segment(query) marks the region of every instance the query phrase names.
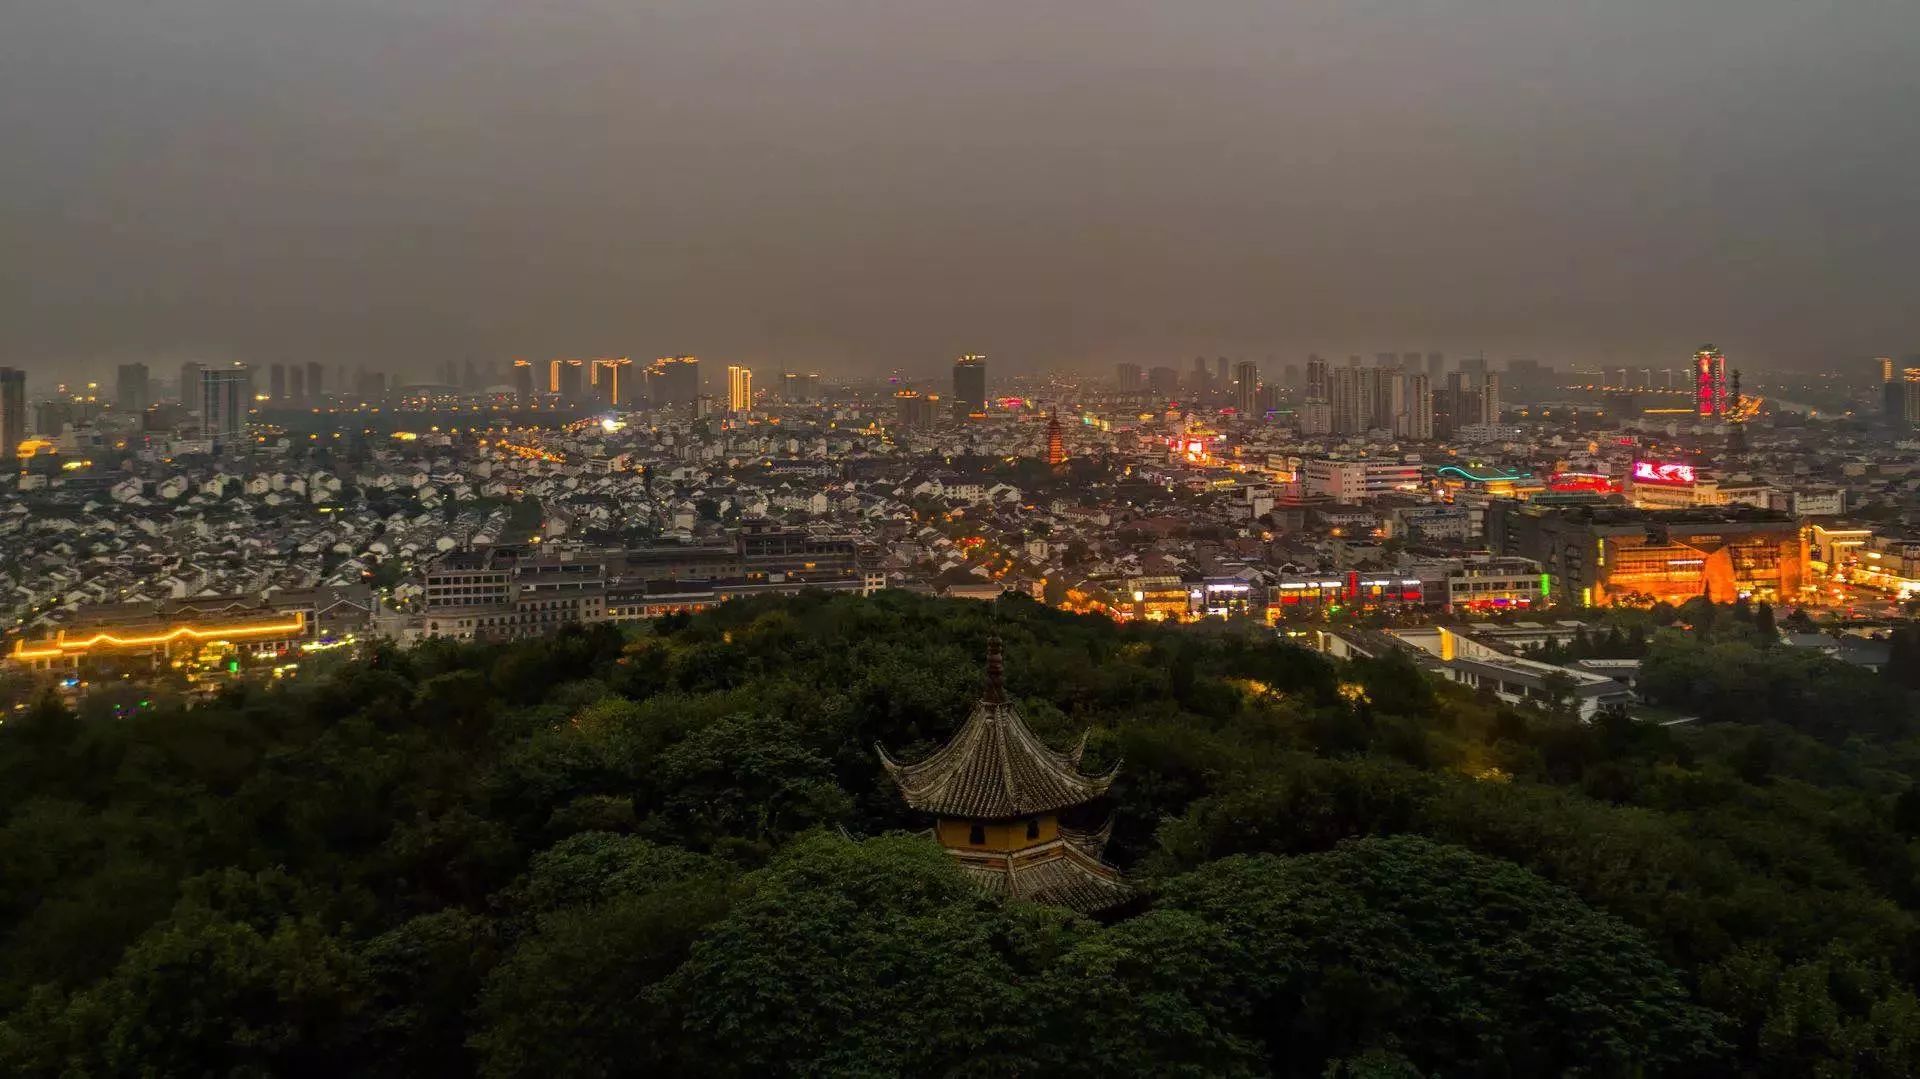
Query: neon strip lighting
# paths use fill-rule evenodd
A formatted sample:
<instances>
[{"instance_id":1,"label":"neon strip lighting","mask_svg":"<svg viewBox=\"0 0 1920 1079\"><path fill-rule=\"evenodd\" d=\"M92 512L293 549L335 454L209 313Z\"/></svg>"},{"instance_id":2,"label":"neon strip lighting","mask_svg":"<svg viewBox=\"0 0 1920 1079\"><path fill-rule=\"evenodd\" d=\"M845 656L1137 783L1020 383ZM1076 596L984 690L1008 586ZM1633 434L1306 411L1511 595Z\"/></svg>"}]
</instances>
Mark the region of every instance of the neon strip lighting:
<instances>
[{"instance_id":1,"label":"neon strip lighting","mask_svg":"<svg viewBox=\"0 0 1920 1079\"><path fill-rule=\"evenodd\" d=\"M134 647L169 644L182 639L205 640L261 636L302 632L305 627L304 615L296 615L291 622L221 627L199 629L189 626L181 626L162 633L142 636L122 637L111 632L102 632L83 639L68 640L63 630L51 648L28 650L25 641L18 641L12 656L17 659L53 658L70 652L86 651L103 644L116 647Z\"/></svg>"},{"instance_id":2,"label":"neon strip lighting","mask_svg":"<svg viewBox=\"0 0 1920 1079\"><path fill-rule=\"evenodd\" d=\"M1529 478L1532 473L1509 470L1499 474L1485 475L1475 474L1459 466L1447 465L1436 468L1436 475L1452 474L1471 482L1488 482L1509 481Z\"/></svg>"}]
</instances>

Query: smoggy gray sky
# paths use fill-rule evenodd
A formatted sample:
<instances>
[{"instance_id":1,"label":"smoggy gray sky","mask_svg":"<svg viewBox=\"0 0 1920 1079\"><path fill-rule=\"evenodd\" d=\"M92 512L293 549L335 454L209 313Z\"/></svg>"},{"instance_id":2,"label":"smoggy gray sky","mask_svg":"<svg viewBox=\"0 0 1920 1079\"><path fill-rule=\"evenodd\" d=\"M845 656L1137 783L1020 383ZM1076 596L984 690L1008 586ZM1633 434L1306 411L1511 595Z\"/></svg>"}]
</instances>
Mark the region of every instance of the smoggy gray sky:
<instances>
[{"instance_id":1,"label":"smoggy gray sky","mask_svg":"<svg viewBox=\"0 0 1920 1079\"><path fill-rule=\"evenodd\" d=\"M770 368L927 369L962 351L986 352L1005 369L1226 354L1270 362L1391 349L1618 362L1676 361L1707 339L1754 367L1920 350L1920 9L1916 0L972 0L8 0L0 5L0 360L48 377L131 359L323 360L425 370L443 359L688 352Z\"/></svg>"}]
</instances>

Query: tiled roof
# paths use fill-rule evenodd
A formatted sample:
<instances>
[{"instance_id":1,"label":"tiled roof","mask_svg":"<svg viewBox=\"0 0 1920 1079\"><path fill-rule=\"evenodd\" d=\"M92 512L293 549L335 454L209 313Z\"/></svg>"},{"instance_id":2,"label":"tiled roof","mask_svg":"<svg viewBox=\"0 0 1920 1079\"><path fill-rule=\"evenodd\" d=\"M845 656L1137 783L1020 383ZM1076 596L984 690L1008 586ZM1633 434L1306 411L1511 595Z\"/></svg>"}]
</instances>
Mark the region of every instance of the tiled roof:
<instances>
[{"instance_id":1,"label":"tiled roof","mask_svg":"<svg viewBox=\"0 0 1920 1079\"><path fill-rule=\"evenodd\" d=\"M952 851L964 873L983 890L1002 897L1065 907L1087 914L1118 905L1134 894L1114 868L1089 855L1071 839L1064 839L1010 854L966 851Z\"/></svg>"},{"instance_id":2,"label":"tiled roof","mask_svg":"<svg viewBox=\"0 0 1920 1079\"><path fill-rule=\"evenodd\" d=\"M1084 775L1078 768L1085 739L1069 753L1052 750L1034 735L1001 687L999 641L990 642L987 691L962 727L947 744L922 761L911 764L898 763L877 745L882 762L911 808L943 816L979 819L1009 819L1053 811L1087 802L1106 793L1118 766L1101 775Z\"/></svg>"}]
</instances>

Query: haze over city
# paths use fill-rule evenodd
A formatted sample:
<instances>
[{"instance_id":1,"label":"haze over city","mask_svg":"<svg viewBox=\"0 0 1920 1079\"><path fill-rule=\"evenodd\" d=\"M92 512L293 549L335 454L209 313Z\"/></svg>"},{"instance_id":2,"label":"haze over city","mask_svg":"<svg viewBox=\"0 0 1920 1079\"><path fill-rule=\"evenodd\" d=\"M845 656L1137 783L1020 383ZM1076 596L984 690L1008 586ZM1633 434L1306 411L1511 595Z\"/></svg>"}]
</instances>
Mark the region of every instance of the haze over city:
<instances>
[{"instance_id":1,"label":"haze over city","mask_svg":"<svg viewBox=\"0 0 1920 1079\"><path fill-rule=\"evenodd\" d=\"M1315 5L1264 2L985 4L700 0L696 3L200 0L98 5L27 0L0 19L0 360L41 379L108 376L117 362L326 362L426 375L448 360L497 368L512 356L697 354L762 369L935 373L960 352L986 351L1003 373L1222 354L1273 364L1386 349L1673 367L1708 339L1748 366L1820 367L1920 350L1911 253L1919 247L1920 4L1860 0L1835 11L1789 0L1561 5L1501 0Z\"/></svg>"}]
</instances>

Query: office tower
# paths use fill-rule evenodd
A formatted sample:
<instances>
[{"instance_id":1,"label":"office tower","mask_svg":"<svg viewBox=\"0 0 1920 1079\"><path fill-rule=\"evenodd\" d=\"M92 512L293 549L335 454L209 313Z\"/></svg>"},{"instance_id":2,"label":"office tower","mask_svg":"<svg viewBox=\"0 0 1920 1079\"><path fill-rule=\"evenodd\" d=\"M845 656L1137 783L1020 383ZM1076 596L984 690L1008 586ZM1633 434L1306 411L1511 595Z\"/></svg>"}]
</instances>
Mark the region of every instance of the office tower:
<instances>
[{"instance_id":1,"label":"office tower","mask_svg":"<svg viewBox=\"0 0 1920 1079\"><path fill-rule=\"evenodd\" d=\"M24 370L0 366L0 458L17 458L20 444L26 440L26 382Z\"/></svg>"},{"instance_id":2,"label":"office tower","mask_svg":"<svg viewBox=\"0 0 1920 1079\"><path fill-rule=\"evenodd\" d=\"M1697 415L1703 418L1724 416L1728 410L1725 359L1723 353L1710 343L1696 350L1693 360L1695 403Z\"/></svg>"},{"instance_id":3,"label":"office tower","mask_svg":"<svg viewBox=\"0 0 1920 1079\"><path fill-rule=\"evenodd\" d=\"M150 403L151 392L148 366L142 363L118 364L116 382L116 407L122 411L134 413L144 412Z\"/></svg>"},{"instance_id":4,"label":"office tower","mask_svg":"<svg viewBox=\"0 0 1920 1079\"><path fill-rule=\"evenodd\" d=\"M523 358L512 361L511 370L511 383L516 400L522 403L531 402L535 397L533 365L532 361Z\"/></svg>"},{"instance_id":5,"label":"office tower","mask_svg":"<svg viewBox=\"0 0 1920 1079\"><path fill-rule=\"evenodd\" d=\"M1310 400L1330 400L1329 368L1327 361L1316 354L1309 354L1306 366L1306 376L1305 397Z\"/></svg>"},{"instance_id":6,"label":"office tower","mask_svg":"<svg viewBox=\"0 0 1920 1079\"><path fill-rule=\"evenodd\" d=\"M217 450L224 452L237 452L245 447L247 439L246 429L248 410L252 397L251 372L245 364L236 363L225 367L203 369L201 373L201 414L203 435L214 441Z\"/></svg>"},{"instance_id":7,"label":"office tower","mask_svg":"<svg viewBox=\"0 0 1920 1079\"><path fill-rule=\"evenodd\" d=\"M1210 387L1212 380L1205 357L1196 357L1188 381L1188 389L1196 395L1205 393Z\"/></svg>"},{"instance_id":8,"label":"office tower","mask_svg":"<svg viewBox=\"0 0 1920 1079\"><path fill-rule=\"evenodd\" d=\"M287 372L286 365L281 363L273 363L269 369L269 399L276 404L283 403L287 396Z\"/></svg>"},{"instance_id":9,"label":"office tower","mask_svg":"<svg viewBox=\"0 0 1920 1079\"><path fill-rule=\"evenodd\" d=\"M632 361L625 357L611 357L593 360L591 367L593 397L596 402L617 409L630 408L634 403L635 389Z\"/></svg>"},{"instance_id":10,"label":"office tower","mask_svg":"<svg viewBox=\"0 0 1920 1079\"><path fill-rule=\"evenodd\" d=\"M1148 372L1149 390L1159 396L1172 397L1178 394L1179 380L1178 372L1169 367L1154 367Z\"/></svg>"},{"instance_id":11,"label":"office tower","mask_svg":"<svg viewBox=\"0 0 1920 1079\"><path fill-rule=\"evenodd\" d=\"M288 370L288 397L290 402L296 404L305 402L307 398L305 384L305 370L302 365L294 364Z\"/></svg>"},{"instance_id":12,"label":"office tower","mask_svg":"<svg viewBox=\"0 0 1920 1079\"><path fill-rule=\"evenodd\" d=\"M1437 383L1444 373L1445 365L1445 358L1442 352L1430 351L1425 356L1426 372L1431 382Z\"/></svg>"},{"instance_id":13,"label":"office tower","mask_svg":"<svg viewBox=\"0 0 1920 1079\"><path fill-rule=\"evenodd\" d=\"M1246 416L1255 415L1259 413L1256 401L1259 385L1258 365L1250 361L1243 361L1235 365L1233 382L1234 406L1239 415Z\"/></svg>"},{"instance_id":14,"label":"office tower","mask_svg":"<svg viewBox=\"0 0 1920 1079\"><path fill-rule=\"evenodd\" d=\"M1483 376L1481 394L1481 422L1487 424L1499 424L1502 406L1501 393L1501 375L1489 372Z\"/></svg>"},{"instance_id":15,"label":"office tower","mask_svg":"<svg viewBox=\"0 0 1920 1079\"><path fill-rule=\"evenodd\" d=\"M188 361L181 365L176 393L176 397L182 407L190 411L198 410L200 402L200 374L203 367L199 362Z\"/></svg>"},{"instance_id":16,"label":"office tower","mask_svg":"<svg viewBox=\"0 0 1920 1079\"><path fill-rule=\"evenodd\" d=\"M753 406L752 391L752 374L750 369L735 364L727 367L728 389L728 411L737 414L751 411Z\"/></svg>"},{"instance_id":17,"label":"office tower","mask_svg":"<svg viewBox=\"0 0 1920 1079\"><path fill-rule=\"evenodd\" d=\"M1396 381L1395 436L1416 441L1430 441L1434 436L1433 398L1430 378L1425 374L1408 370Z\"/></svg>"},{"instance_id":18,"label":"office tower","mask_svg":"<svg viewBox=\"0 0 1920 1079\"><path fill-rule=\"evenodd\" d=\"M651 406L657 408L676 405L694 406L700 397L700 371L698 357L691 356L659 357L647 370L647 396Z\"/></svg>"},{"instance_id":19,"label":"office tower","mask_svg":"<svg viewBox=\"0 0 1920 1079\"><path fill-rule=\"evenodd\" d=\"M987 375L984 355L965 355L956 360L953 369L953 390L956 412L980 412L985 410L987 395Z\"/></svg>"},{"instance_id":20,"label":"office tower","mask_svg":"<svg viewBox=\"0 0 1920 1079\"><path fill-rule=\"evenodd\" d=\"M1130 363L1120 363L1115 365L1115 380L1117 388L1124 392L1136 392L1142 387L1144 373L1141 365Z\"/></svg>"}]
</instances>

